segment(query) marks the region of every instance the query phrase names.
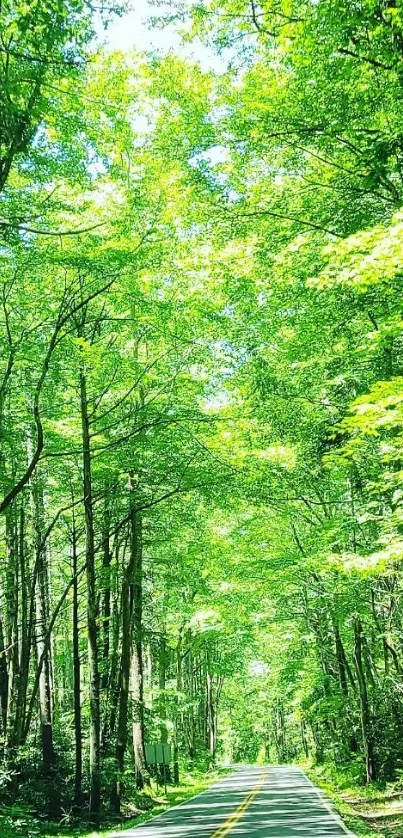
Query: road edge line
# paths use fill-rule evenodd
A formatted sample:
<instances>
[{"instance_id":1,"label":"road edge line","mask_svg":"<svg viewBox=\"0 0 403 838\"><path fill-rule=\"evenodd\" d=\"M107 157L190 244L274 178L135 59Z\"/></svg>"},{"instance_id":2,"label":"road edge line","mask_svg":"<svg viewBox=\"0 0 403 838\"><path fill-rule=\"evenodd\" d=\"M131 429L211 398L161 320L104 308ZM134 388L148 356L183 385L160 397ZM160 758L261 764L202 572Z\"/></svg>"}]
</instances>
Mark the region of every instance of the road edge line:
<instances>
[{"instance_id":1,"label":"road edge line","mask_svg":"<svg viewBox=\"0 0 403 838\"><path fill-rule=\"evenodd\" d=\"M200 791L187 798L181 802L170 807L148 819L148 820L131 827L123 827L120 831L113 833L105 833L99 838L126 838L126 837L130 838L131 830L139 829L146 824L151 823L165 816L170 812L186 806L186 804L209 792L218 786L228 778L225 777L220 780L213 782L211 786L207 786L203 791Z\"/></svg>"},{"instance_id":2,"label":"road edge line","mask_svg":"<svg viewBox=\"0 0 403 838\"><path fill-rule=\"evenodd\" d=\"M318 788L304 771L301 768L299 769L310 785L315 791L323 807L331 814L334 819L341 827L345 834L349 835L352 838L357 838L356 834L349 829L344 822L342 818L332 805L327 799L321 789Z\"/></svg>"}]
</instances>

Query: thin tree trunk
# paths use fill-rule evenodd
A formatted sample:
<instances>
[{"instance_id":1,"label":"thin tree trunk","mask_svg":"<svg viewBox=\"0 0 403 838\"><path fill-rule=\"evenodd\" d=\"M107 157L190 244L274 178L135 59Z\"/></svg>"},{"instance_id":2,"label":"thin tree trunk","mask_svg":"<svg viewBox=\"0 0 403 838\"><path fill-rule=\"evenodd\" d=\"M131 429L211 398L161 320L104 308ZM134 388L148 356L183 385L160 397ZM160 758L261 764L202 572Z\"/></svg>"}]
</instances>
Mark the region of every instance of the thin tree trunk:
<instances>
[{"instance_id":1,"label":"thin tree trunk","mask_svg":"<svg viewBox=\"0 0 403 838\"><path fill-rule=\"evenodd\" d=\"M25 541L25 516L23 503L22 502L20 513L19 548L20 583L21 619L21 634L18 689L15 728L15 738L18 745L21 742L25 721L30 662L31 648L31 635L28 604L29 590L28 592L27 572L29 569L26 564Z\"/></svg>"},{"instance_id":2,"label":"thin tree trunk","mask_svg":"<svg viewBox=\"0 0 403 838\"><path fill-rule=\"evenodd\" d=\"M168 744L167 710L166 689L166 677L169 658L169 651L167 645L166 639L163 633L160 640L158 655L158 683L159 687L158 710L161 743ZM162 779L170 783L172 779L171 769L171 765L162 765L160 768Z\"/></svg>"},{"instance_id":3,"label":"thin tree trunk","mask_svg":"<svg viewBox=\"0 0 403 838\"><path fill-rule=\"evenodd\" d=\"M43 763L46 775L50 773L54 765L55 758L53 742L52 702L51 693L49 650L45 650L44 639L47 630L48 614L44 576L46 571L43 553L41 550L41 558L38 564L38 574L35 592L35 603L36 623L35 628L37 655L38 663L44 654L39 683L39 701L41 718Z\"/></svg>"},{"instance_id":4,"label":"thin tree trunk","mask_svg":"<svg viewBox=\"0 0 403 838\"><path fill-rule=\"evenodd\" d=\"M144 685L143 662L143 604L142 599L143 595L142 540L142 523L141 512L136 510L134 497L132 497L130 523L131 531L131 550L136 559L133 573L132 596L133 621L131 667L131 678L133 713L132 733L136 780L136 785L140 790L148 780L144 741Z\"/></svg>"},{"instance_id":5,"label":"thin tree trunk","mask_svg":"<svg viewBox=\"0 0 403 838\"><path fill-rule=\"evenodd\" d=\"M90 752L89 756L90 780L90 789L89 808L91 817L98 824L100 815L101 795L100 762L100 683L98 649L98 628L97 624L99 614L96 583L94 524L93 513L92 476L88 408L87 385L85 372L83 368L80 373L80 398L81 410L83 461L83 477L86 551L87 607L88 654L89 672L90 737Z\"/></svg>"},{"instance_id":6,"label":"thin tree trunk","mask_svg":"<svg viewBox=\"0 0 403 838\"><path fill-rule=\"evenodd\" d=\"M309 756L309 750L307 737L306 732L306 724L304 718L301 718L300 722L301 738L304 754L307 759Z\"/></svg>"},{"instance_id":7,"label":"thin tree trunk","mask_svg":"<svg viewBox=\"0 0 403 838\"><path fill-rule=\"evenodd\" d=\"M140 547L137 516L134 507L135 500L134 493L134 480L131 474L130 479L130 524L129 559L124 570L121 600L121 623L122 643L120 673L120 689L118 714L117 740L115 753L116 763L116 774L112 789L111 800L112 809L116 812L120 813L121 800L123 789L123 779L125 755L127 746L128 708L130 684L131 658L132 643L136 641L133 636L133 615L135 606L134 595L135 578L138 572L139 552Z\"/></svg>"},{"instance_id":8,"label":"thin tree trunk","mask_svg":"<svg viewBox=\"0 0 403 838\"><path fill-rule=\"evenodd\" d=\"M345 662L345 657L344 650L340 634L339 628L335 619L333 619L333 628L335 640L336 657L337 661L339 678L339 684L342 692L346 697L348 694L348 683Z\"/></svg>"},{"instance_id":9,"label":"thin tree trunk","mask_svg":"<svg viewBox=\"0 0 403 838\"><path fill-rule=\"evenodd\" d=\"M41 729L43 766L47 792L50 818L57 818L60 813L60 802L55 781L56 757L54 746L53 735L52 694L50 656L50 643L45 643L48 629L50 607L48 598L49 594L47 582L48 569L47 564L48 555L44 541L45 525L45 514L42 479L38 471L32 480L31 494L32 500L32 509L36 540L36 562L37 574L34 594L35 598L35 634L37 657L38 664L43 659L38 686Z\"/></svg>"},{"instance_id":10,"label":"thin tree trunk","mask_svg":"<svg viewBox=\"0 0 403 838\"><path fill-rule=\"evenodd\" d=\"M160 642L158 653L158 679L159 689L158 712L160 723L160 738L162 743L168 743L167 715L166 696L166 674L168 655L167 645L165 636L162 636Z\"/></svg>"},{"instance_id":11,"label":"thin tree trunk","mask_svg":"<svg viewBox=\"0 0 403 838\"><path fill-rule=\"evenodd\" d=\"M6 738L7 722L8 690L8 676L6 652L2 617L0 613L0 698L1 714L3 729L3 737Z\"/></svg>"},{"instance_id":12,"label":"thin tree trunk","mask_svg":"<svg viewBox=\"0 0 403 838\"><path fill-rule=\"evenodd\" d=\"M114 575L114 587L111 586L111 607L109 641L110 645L109 652L108 679L105 697L105 715L102 732L102 753L107 754L115 731L120 691L120 679L121 681L119 647L121 623L121 616L120 612L121 602L121 595L119 604L120 585L119 574L118 575L120 546L118 539L116 539L114 553L114 557L116 572ZM124 560L126 548L124 544L123 555Z\"/></svg>"},{"instance_id":13,"label":"thin tree trunk","mask_svg":"<svg viewBox=\"0 0 403 838\"><path fill-rule=\"evenodd\" d=\"M185 714L186 731L187 735L188 751L190 759L195 759L196 755L195 718L194 717L194 657L191 642L191 633L189 629L187 633L187 644L188 648L186 658L186 666L184 672L186 678L185 685L186 683L185 691L188 696L188 709Z\"/></svg>"},{"instance_id":14,"label":"thin tree trunk","mask_svg":"<svg viewBox=\"0 0 403 838\"><path fill-rule=\"evenodd\" d=\"M214 701L213 678L211 673L210 664L210 657L208 653L207 656L206 685L207 726L208 741L207 743L209 752L213 760L215 760L216 746L216 726Z\"/></svg>"},{"instance_id":15,"label":"thin tree trunk","mask_svg":"<svg viewBox=\"0 0 403 838\"><path fill-rule=\"evenodd\" d=\"M74 705L75 761L75 805L78 809L81 807L83 798L82 789L82 725L81 702L81 672L80 655L79 632L79 607L78 574L77 535L73 508L72 554L73 586L73 611L72 620L73 642L73 683Z\"/></svg>"},{"instance_id":16,"label":"thin tree trunk","mask_svg":"<svg viewBox=\"0 0 403 838\"><path fill-rule=\"evenodd\" d=\"M15 514L16 510L14 503L6 509L6 549L7 553L6 566L6 607L7 611L6 638L8 681L7 714L6 754L9 759L14 760L15 736L15 725L19 675L19 634L18 627L19 597L18 549Z\"/></svg>"},{"instance_id":17,"label":"thin tree trunk","mask_svg":"<svg viewBox=\"0 0 403 838\"><path fill-rule=\"evenodd\" d=\"M110 516L109 499L107 494L105 501L103 529L103 566L102 564L103 578L102 625L102 689L106 692L108 685L109 672L110 634L111 606L111 564L112 558L110 546Z\"/></svg>"},{"instance_id":18,"label":"thin tree trunk","mask_svg":"<svg viewBox=\"0 0 403 838\"><path fill-rule=\"evenodd\" d=\"M363 637L362 636L362 623L357 617L354 621L354 662L356 670L359 689L360 705L361 723L365 760L367 783L371 782L376 779L376 773L373 738L371 727L371 715L362 656Z\"/></svg>"},{"instance_id":19,"label":"thin tree trunk","mask_svg":"<svg viewBox=\"0 0 403 838\"><path fill-rule=\"evenodd\" d=\"M173 757L174 763L174 781L175 785L179 785L180 778L179 765L179 730L180 722L183 729L183 713L180 714L179 709L179 696L182 692L183 688L182 661L183 627L181 626L179 630L176 652L176 658L177 680L176 685L174 729L174 753Z\"/></svg>"}]
</instances>

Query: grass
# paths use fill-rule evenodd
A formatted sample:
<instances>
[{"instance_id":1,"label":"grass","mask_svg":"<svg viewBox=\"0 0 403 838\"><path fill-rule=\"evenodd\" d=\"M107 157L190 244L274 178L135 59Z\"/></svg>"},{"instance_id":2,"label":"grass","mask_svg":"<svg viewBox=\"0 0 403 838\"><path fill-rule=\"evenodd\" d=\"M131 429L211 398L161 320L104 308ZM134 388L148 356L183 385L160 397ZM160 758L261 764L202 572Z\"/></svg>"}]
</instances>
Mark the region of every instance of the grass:
<instances>
[{"instance_id":1,"label":"grass","mask_svg":"<svg viewBox=\"0 0 403 838\"><path fill-rule=\"evenodd\" d=\"M195 771L191 773L183 772L181 785L176 787L169 787L166 796L160 792L157 798L155 787L149 796L142 799L148 808L138 811L133 818L127 818L119 824L105 821L104 825L99 831L95 831L84 824L76 827L62 823L58 824L47 822L42 822L32 817L22 808L11 809L5 814L0 814L0 838L53 838L58 835L62 838L105 838L117 832L126 830L139 825L171 808L202 792L219 779L227 774L227 770L218 768L207 772Z\"/></svg>"},{"instance_id":2,"label":"grass","mask_svg":"<svg viewBox=\"0 0 403 838\"><path fill-rule=\"evenodd\" d=\"M349 829L358 836L365 838L400 838L403 834L403 793L401 781L397 783L380 784L374 783L369 786L364 785L355 768L343 771L337 771L329 766L318 766L314 767L307 765L304 769L313 782L323 790L327 798L332 801L336 809Z\"/></svg>"}]
</instances>

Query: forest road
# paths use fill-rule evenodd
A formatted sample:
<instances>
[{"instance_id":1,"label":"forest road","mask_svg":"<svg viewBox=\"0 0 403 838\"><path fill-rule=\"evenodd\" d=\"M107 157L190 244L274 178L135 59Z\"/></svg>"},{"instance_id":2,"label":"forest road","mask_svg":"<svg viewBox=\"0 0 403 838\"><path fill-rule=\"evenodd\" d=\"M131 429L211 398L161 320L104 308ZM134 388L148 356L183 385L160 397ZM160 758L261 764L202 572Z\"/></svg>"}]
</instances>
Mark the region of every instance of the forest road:
<instances>
[{"instance_id":1,"label":"forest road","mask_svg":"<svg viewBox=\"0 0 403 838\"><path fill-rule=\"evenodd\" d=\"M333 838L349 835L353 837L329 802L311 782L300 768L292 766L247 767L243 766L208 790L140 826L116 834L116 838L204 838L220 838L246 836L253 838Z\"/></svg>"}]
</instances>

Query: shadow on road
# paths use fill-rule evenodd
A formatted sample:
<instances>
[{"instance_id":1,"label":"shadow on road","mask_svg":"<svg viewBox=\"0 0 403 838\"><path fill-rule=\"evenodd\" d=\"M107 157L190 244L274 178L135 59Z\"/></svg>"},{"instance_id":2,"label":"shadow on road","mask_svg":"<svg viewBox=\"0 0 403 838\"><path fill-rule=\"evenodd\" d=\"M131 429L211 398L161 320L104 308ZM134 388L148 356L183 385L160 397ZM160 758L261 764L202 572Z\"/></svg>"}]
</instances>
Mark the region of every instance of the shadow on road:
<instances>
[{"instance_id":1,"label":"shadow on road","mask_svg":"<svg viewBox=\"0 0 403 838\"><path fill-rule=\"evenodd\" d=\"M287 766L265 768L243 768L200 795L140 826L118 834L116 838L122 837L145 838L210 838L246 801L251 792L262 784L263 774L264 780L262 787L238 821L233 823L227 836L250 836L254 838L330 838L345 835L349 832L299 768Z\"/></svg>"}]
</instances>

